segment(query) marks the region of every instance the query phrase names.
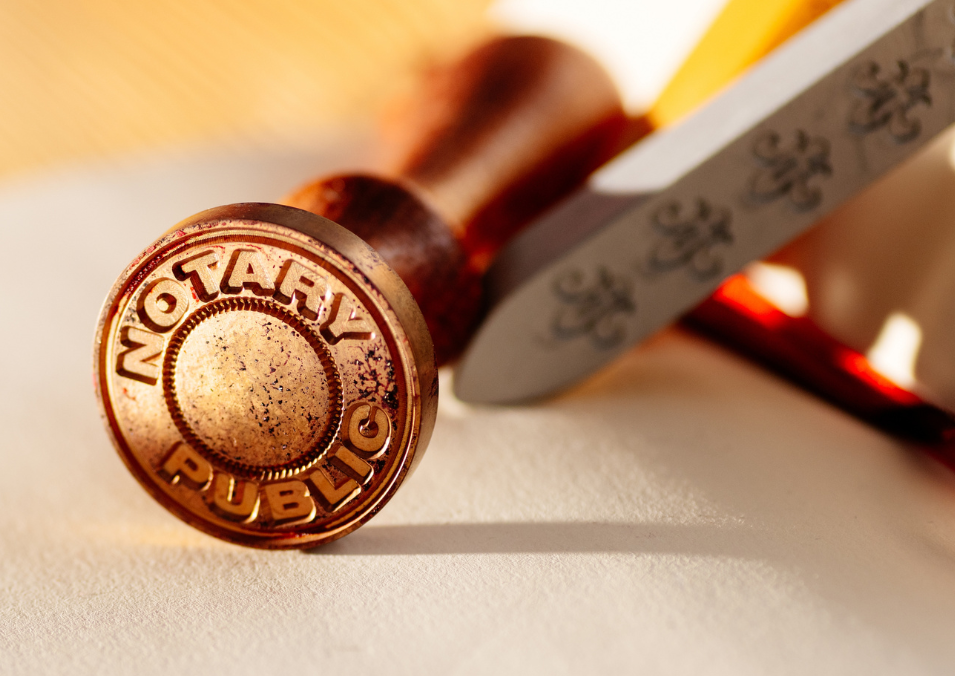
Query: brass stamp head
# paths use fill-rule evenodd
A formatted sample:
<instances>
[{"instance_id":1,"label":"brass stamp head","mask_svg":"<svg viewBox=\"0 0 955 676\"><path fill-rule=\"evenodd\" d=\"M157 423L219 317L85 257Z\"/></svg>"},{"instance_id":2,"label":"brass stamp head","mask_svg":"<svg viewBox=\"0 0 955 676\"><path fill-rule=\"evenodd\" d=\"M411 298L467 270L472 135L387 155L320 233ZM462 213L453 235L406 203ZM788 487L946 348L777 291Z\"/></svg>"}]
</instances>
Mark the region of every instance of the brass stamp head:
<instances>
[{"instance_id":1,"label":"brass stamp head","mask_svg":"<svg viewBox=\"0 0 955 676\"><path fill-rule=\"evenodd\" d=\"M431 341L421 314L404 284L362 240L320 216L278 205L248 204L212 209L183 222L150 246L117 280L101 312L95 343L95 384L106 424L121 458L144 487L175 515L208 533L231 542L265 548L311 547L343 536L366 521L384 505L423 455L434 423L437 398L437 374Z\"/></svg>"}]
</instances>

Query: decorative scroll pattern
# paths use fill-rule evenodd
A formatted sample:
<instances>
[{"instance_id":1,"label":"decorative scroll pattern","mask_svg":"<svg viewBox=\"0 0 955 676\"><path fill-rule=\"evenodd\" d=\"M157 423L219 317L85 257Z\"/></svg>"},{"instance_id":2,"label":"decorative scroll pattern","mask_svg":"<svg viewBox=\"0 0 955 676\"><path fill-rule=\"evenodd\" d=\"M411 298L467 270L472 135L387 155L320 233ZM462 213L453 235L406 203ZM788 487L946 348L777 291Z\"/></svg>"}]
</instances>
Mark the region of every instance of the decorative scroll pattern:
<instances>
[{"instance_id":1,"label":"decorative scroll pattern","mask_svg":"<svg viewBox=\"0 0 955 676\"><path fill-rule=\"evenodd\" d=\"M782 146L780 134L769 132L760 137L753 146L753 154L760 168L751 178L749 194L753 201L761 203L772 202L785 197L797 211L808 211L818 206L822 199L822 190L810 182L816 176L828 176L832 174L829 142L823 137L811 137L804 131L796 130L792 143Z\"/></svg>"},{"instance_id":2,"label":"decorative scroll pattern","mask_svg":"<svg viewBox=\"0 0 955 676\"><path fill-rule=\"evenodd\" d=\"M581 270L572 270L558 277L553 285L553 292L558 302L558 307L552 321L551 334L556 340L564 341L587 336L595 348L609 348L618 345L625 337L626 332L625 315L636 312L636 305L632 296L632 284L626 278L615 275L605 267L599 267L589 280Z\"/></svg>"},{"instance_id":3,"label":"decorative scroll pattern","mask_svg":"<svg viewBox=\"0 0 955 676\"><path fill-rule=\"evenodd\" d=\"M867 135L884 128L896 142L905 143L914 139L921 133L922 125L918 119L910 116L910 110L921 104L931 107L932 101L929 90L931 81L930 70L918 67L913 67L906 60L898 60L895 72L884 73L878 63L870 62L861 67L855 76L852 85L853 92L860 98L853 107L850 115L849 128L855 133Z\"/></svg>"},{"instance_id":4,"label":"decorative scroll pattern","mask_svg":"<svg viewBox=\"0 0 955 676\"><path fill-rule=\"evenodd\" d=\"M651 274L667 272L685 267L695 278L701 281L714 277L722 271L723 265L722 259L713 252L715 247L732 244L733 238L730 228L732 214L726 209L713 207L705 200L697 199L692 209L686 209L678 202L672 202L657 211L652 218L653 228L661 237L651 249L646 267Z\"/></svg>"}]
</instances>

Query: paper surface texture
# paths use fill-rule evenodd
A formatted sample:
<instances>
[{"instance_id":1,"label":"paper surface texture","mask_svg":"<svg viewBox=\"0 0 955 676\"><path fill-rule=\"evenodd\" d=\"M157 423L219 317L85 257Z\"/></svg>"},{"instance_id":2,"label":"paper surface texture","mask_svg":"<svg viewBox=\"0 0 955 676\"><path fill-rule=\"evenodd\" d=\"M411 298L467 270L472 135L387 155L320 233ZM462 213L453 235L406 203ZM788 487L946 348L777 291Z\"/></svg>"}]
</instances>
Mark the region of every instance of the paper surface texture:
<instances>
[{"instance_id":1,"label":"paper surface texture","mask_svg":"<svg viewBox=\"0 0 955 676\"><path fill-rule=\"evenodd\" d=\"M316 158L211 156L164 159L61 174L0 189L5 258L0 270L5 312L0 340L0 424L3 428L0 496L0 674L380 673L399 674L659 673L664 674L946 674L955 662L955 481L949 472L924 456L701 340L672 332L633 352L592 380L546 405L509 408L468 407L444 395L434 439L419 469L380 515L356 533L316 553L254 551L220 543L175 520L141 490L116 456L98 419L90 378L92 330L99 305L118 271L156 234L179 218L216 203L272 197L323 166Z\"/></svg>"}]
</instances>

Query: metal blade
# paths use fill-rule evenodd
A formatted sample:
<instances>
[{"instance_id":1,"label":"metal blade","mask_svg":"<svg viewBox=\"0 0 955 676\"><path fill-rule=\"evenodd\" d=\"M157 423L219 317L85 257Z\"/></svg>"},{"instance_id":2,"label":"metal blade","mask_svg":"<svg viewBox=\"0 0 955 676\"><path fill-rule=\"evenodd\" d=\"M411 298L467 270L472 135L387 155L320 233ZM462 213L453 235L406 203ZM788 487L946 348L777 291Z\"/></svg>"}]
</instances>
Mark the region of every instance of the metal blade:
<instances>
[{"instance_id":1,"label":"metal blade","mask_svg":"<svg viewBox=\"0 0 955 676\"><path fill-rule=\"evenodd\" d=\"M573 384L699 303L730 275L781 247L921 147L955 120L955 17L952 0L854 0L840 7L775 52L728 91L678 127L650 137L596 173L587 185L534 223L502 252L487 275L492 308L455 371L454 388L458 398L472 402L508 403L544 396Z\"/></svg>"}]
</instances>

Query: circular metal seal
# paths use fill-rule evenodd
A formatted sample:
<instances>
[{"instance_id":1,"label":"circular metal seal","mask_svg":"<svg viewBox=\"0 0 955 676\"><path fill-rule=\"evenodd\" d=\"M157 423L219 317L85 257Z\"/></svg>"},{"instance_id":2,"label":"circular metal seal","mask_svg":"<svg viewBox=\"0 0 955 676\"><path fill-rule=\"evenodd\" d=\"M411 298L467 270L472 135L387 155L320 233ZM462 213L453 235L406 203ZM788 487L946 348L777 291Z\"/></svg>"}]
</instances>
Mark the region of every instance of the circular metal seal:
<instances>
[{"instance_id":1,"label":"circular metal seal","mask_svg":"<svg viewBox=\"0 0 955 676\"><path fill-rule=\"evenodd\" d=\"M209 534L239 544L268 548L310 547L341 537L364 523L383 506L421 458L433 428L437 399L437 372L426 324L406 287L374 251L354 235L327 219L287 206L242 203L206 211L174 227L133 262L115 284L102 309L95 341L95 383L104 419L119 454L142 485L171 512Z\"/></svg>"}]
</instances>

